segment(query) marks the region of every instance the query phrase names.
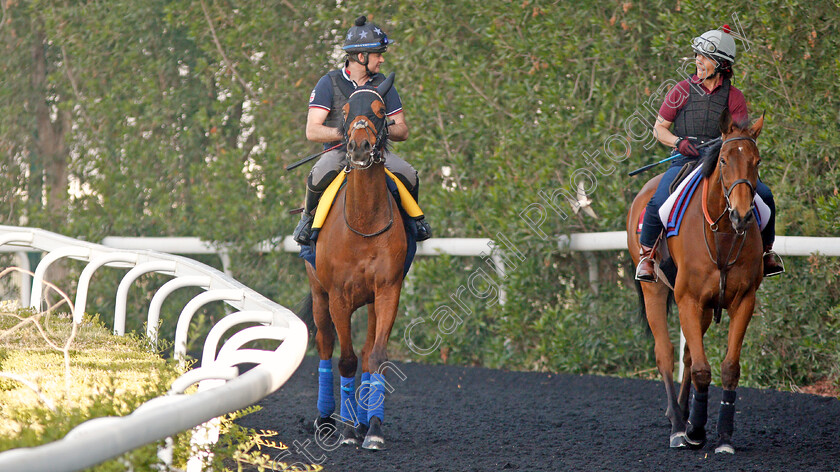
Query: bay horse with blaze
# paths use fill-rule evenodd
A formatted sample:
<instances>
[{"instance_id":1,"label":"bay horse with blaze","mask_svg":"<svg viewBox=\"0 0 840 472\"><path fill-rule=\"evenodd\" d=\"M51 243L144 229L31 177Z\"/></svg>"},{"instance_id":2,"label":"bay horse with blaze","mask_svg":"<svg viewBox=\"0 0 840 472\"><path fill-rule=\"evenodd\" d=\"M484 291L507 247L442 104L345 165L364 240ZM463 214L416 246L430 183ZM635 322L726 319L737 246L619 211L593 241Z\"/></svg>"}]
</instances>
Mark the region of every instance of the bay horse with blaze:
<instances>
[{"instance_id":1,"label":"bay horse with blaze","mask_svg":"<svg viewBox=\"0 0 840 472\"><path fill-rule=\"evenodd\" d=\"M656 363L664 383L667 397L666 415L671 423L670 447L700 448L705 444L707 413L711 369L704 350L703 337L714 317L717 321L723 308L730 315L726 355L721 364L721 379L723 394L717 425L718 441L715 452L734 453L731 439L734 429L736 390L739 381L741 348L747 327L753 315L757 290L762 280L762 242L758 223L754 213L754 200L760 156L756 142L763 125L763 116L752 125L733 123L727 110L720 120L721 142L708 150L702 162L702 192L694 192L687 206L678 234L658 242L660 257L666 249L678 269L673 287L667 287L664 275L658 266L659 279L652 283L641 283L642 306L654 338ZM669 292L672 288L679 313L680 327L685 338L684 371L678 396L674 384L674 348L669 337L666 315ZM639 239L636 230L641 214L661 179L661 174L647 182L632 203L627 220L628 246L635 266L639 261ZM695 390L689 405L689 394L692 383Z\"/></svg>"},{"instance_id":2,"label":"bay horse with blaze","mask_svg":"<svg viewBox=\"0 0 840 472\"><path fill-rule=\"evenodd\" d=\"M312 297L312 313L317 330L316 341L320 359L318 408L320 414L315 423L316 429L326 425L335 425L335 418L345 425L339 439L346 444L357 444L363 439L362 447L369 449L383 449L385 444L382 428L384 417L384 376L380 370L387 361L386 348L397 313L407 249L407 241L401 214L387 186L383 152L387 139L387 123L383 98L394 83L394 73L376 87L363 86L356 89L343 108L344 120L343 129L347 151L346 184L339 192L317 238L315 268L307 261L306 266ZM355 378L358 362L351 336L351 314L364 305L368 305L367 336L362 351L362 382L359 402L356 397ZM340 346L339 372L341 377L340 418L335 415L331 361L336 335Z\"/></svg>"}]
</instances>

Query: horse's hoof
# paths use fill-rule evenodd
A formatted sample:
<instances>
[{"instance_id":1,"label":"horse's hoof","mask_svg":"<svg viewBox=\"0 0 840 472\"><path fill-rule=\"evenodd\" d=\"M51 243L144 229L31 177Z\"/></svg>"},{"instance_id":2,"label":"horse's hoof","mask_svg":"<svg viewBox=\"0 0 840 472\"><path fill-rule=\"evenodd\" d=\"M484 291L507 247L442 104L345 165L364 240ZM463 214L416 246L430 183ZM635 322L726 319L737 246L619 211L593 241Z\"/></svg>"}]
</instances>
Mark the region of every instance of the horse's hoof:
<instances>
[{"instance_id":1,"label":"horse's hoof","mask_svg":"<svg viewBox=\"0 0 840 472\"><path fill-rule=\"evenodd\" d=\"M730 443L726 442L721 442L715 449L715 453L718 454L735 454L735 450L734 448Z\"/></svg>"},{"instance_id":2,"label":"horse's hoof","mask_svg":"<svg viewBox=\"0 0 840 472\"><path fill-rule=\"evenodd\" d=\"M362 438L364 438L364 434L359 433L363 425L354 426L347 424L344 428L342 434L343 438L341 444L345 445L349 445L358 446L361 442Z\"/></svg>"},{"instance_id":3,"label":"horse's hoof","mask_svg":"<svg viewBox=\"0 0 840 472\"><path fill-rule=\"evenodd\" d=\"M705 445L706 441L706 434L704 428L691 429L689 428L686 433L685 438L688 447L692 449L700 449Z\"/></svg>"},{"instance_id":4,"label":"horse's hoof","mask_svg":"<svg viewBox=\"0 0 840 472\"><path fill-rule=\"evenodd\" d=\"M316 431L325 426L330 426L335 429L335 420L331 417L326 417L317 416L314 422L314 427Z\"/></svg>"},{"instance_id":5,"label":"horse's hoof","mask_svg":"<svg viewBox=\"0 0 840 472\"><path fill-rule=\"evenodd\" d=\"M670 438L670 448L685 448L690 447L686 441L686 436L685 432L679 432L671 435Z\"/></svg>"},{"instance_id":6,"label":"horse's hoof","mask_svg":"<svg viewBox=\"0 0 840 472\"><path fill-rule=\"evenodd\" d=\"M385 441L381 426L381 421L377 416L371 419L368 431L362 444L362 448L370 450L385 450Z\"/></svg>"}]
</instances>

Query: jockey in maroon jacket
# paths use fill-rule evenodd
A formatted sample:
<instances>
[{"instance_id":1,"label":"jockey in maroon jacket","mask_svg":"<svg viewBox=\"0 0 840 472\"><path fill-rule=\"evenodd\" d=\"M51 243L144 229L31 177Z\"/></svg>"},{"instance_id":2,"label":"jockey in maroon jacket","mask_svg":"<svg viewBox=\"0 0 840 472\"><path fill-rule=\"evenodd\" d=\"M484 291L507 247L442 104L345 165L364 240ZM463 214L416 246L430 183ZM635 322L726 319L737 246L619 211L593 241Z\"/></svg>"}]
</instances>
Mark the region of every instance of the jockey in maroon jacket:
<instances>
[{"instance_id":1,"label":"jockey in maroon jacket","mask_svg":"<svg viewBox=\"0 0 840 472\"><path fill-rule=\"evenodd\" d=\"M663 228L659 215L659 209L669 195L669 187L684 164L700 157L697 146L720 137L719 120L724 111L728 109L734 122L747 122L747 108L743 93L730 83L736 53L735 42L730 33L727 25L721 30L710 30L693 40L692 45L695 54L696 74L689 79L678 83L667 95L660 109L653 132L658 141L685 157L671 161L671 166L664 174L655 193L646 207L640 239L642 257L636 270L636 280L651 282L656 280L654 265L651 257L652 249ZM772 194L768 186L759 180L755 191L772 211L769 220L761 234L765 252L763 260L765 276L777 275L785 271L779 257L772 250L775 234L775 206Z\"/></svg>"}]
</instances>

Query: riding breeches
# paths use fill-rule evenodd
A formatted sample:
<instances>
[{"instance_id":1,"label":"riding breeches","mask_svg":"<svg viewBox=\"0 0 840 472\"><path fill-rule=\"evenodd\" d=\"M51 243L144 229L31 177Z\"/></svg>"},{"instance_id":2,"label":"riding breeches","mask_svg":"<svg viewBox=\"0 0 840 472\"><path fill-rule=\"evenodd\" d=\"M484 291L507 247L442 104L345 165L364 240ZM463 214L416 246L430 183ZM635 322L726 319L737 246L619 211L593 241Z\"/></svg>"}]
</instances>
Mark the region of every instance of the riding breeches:
<instances>
[{"instance_id":1,"label":"riding breeches","mask_svg":"<svg viewBox=\"0 0 840 472\"><path fill-rule=\"evenodd\" d=\"M347 163L345 151L334 150L326 153L317 161L310 172L307 184L310 189L320 193L325 190ZM384 150L385 162L385 167L398 177L410 192L416 196L416 190L418 182L418 173L410 164L392 152Z\"/></svg>"},{"instance_id":2,"label":"riding breeches","mask_svg":"<svg viewBox=\"0 0 840 472\"><path fill-rule=\"evenodd\" d=\"M677 176L683 165L690 161L687 159L679 159L673 163L665 172L662 177L654 194L648 203L644 214L642 230L640 236L640 245L647 247L653 247L660 233L663 229L663 225L659 217L659 209L666 200L670 194L669 189L671 184Z\"/></svg>"},{"instance_id":3,"label":"riding breeches","mask_svg":"<svg viewBox=\"0 0 840 472\"><path fill-rule=\"evenodd\" d=\"M666 170L654 194L646 207L640 239L640 244L646 247L652 247L663 229L663 225L659 215L659 209L670 195L669 187L687 160L679 160ZM770 188L759 179L755 191L768 206L771 212L767 226L761 231L762 241L765 246L772 246L775 238L775 220L776 212L774 199Z\"/></svg>"}]
</instances>

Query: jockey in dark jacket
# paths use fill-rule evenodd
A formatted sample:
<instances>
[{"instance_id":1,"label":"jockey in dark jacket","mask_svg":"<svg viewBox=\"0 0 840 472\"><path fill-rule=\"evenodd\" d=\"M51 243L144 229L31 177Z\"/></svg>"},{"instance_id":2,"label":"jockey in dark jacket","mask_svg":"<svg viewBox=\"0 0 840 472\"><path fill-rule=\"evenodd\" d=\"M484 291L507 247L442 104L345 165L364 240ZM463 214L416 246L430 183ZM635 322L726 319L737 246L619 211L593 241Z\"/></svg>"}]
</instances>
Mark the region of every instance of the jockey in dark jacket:
<instances>
[{"instance_id":1,"label":"jockey in dark jacket","mask_svg":"<svg viewBox=\"0 0 840 472\"><path fill-rule=\"evenodd\" d=\"M324 143L324 150L343 142L341 127L343 123L342 108L355 88L364 85L376 86L386 78L379 71L385 60L383 54L391 42L383 30L373 23L368 23L365 16L360 16L349 30L346 36L343 48L347 55L343 68L331 71L320 79L310 96L306 130L306 138L311 141ZM309 244L312 231L313 216L319 199L325 190L346 164L346 154L344 150L337 149L326 152L313 167L308 177L304 210L300 222L292 235L299 244ZM394 122L388 128L389 141L406 141L409 132L399 95L395 86L384 97L386 116ZM417 170L393 152L384 149L385 165L406 187L414 198L418 199L419 183ZM417 240L422 241L431 237L431 226L421 217L414 220L418 231Z\"/></svg>"}]
</instances>

